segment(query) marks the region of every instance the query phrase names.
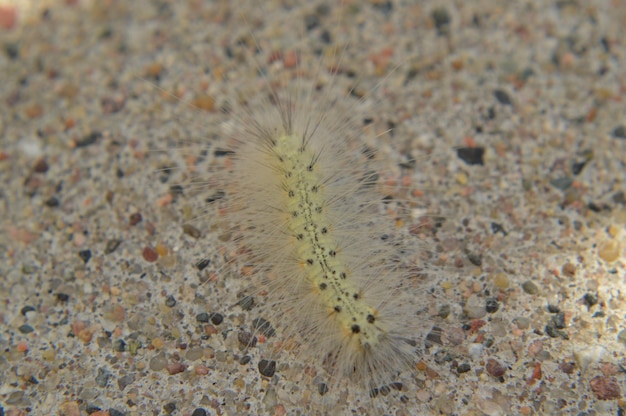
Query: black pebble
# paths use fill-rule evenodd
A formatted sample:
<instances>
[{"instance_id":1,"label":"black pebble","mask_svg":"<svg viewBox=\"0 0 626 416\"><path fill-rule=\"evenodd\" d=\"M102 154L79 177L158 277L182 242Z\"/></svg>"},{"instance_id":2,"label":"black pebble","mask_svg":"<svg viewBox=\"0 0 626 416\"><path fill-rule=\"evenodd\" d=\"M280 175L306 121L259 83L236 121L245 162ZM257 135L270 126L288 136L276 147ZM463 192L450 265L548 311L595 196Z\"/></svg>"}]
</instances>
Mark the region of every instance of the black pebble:
<instances>
[{"instance_id":1,"label":"black pebble","mask_svg":"<svg viewBox=\"0 0 626 416\"><path fill-rule=\"evenodd\" d=\"M102 133L98 132L92 132L75 143L76 148L85 147L89 146L95 143L102 137Z\"/></svg>"},{"instance_id":2,"label":"black pebble","mask_svg":"<svg viewBox=\"0 0 626 416\"><path fill-rule=\"evenodd\" d=\"M171 402L164 405L163 408L166 413L169 414L173 413L176 409L176 404L173 402Z\"/></svg>"},{"instance_id":3,"label":"black pebble","mask_svg":"<svg viewBox=\"0 0 626 416\"><path fill-rule=\"evenodd\" d=\"M44 202L45 205L51 208L58 207L60 204L59 200L55 196L51 197Z\"/></svg>"},{"instance_id":4,"label":"black pebble","mask_svg":"<svg viewBox=\"0 0 626 416\"><path fill-rule=\"evenodd\" d=\"M467 164L470 165L484 165L484 159L485 147L463 147L457 149L457 156Z\"/></svg>"},{"instance_id":5,"label":"black pebble","mask_svg":"<svg viewBox=\"0 0 626 416\"><path fill-rule=\"evenodd\" d=\"M508 93L503 90L497 89L498 90L494 90L494 96L498 101L500 104L507 105L512 105L512 102L510 97Z\"/></svg>"},{"instance_id":6,"label":"black pebble","mask_svg":"<svg viewBox=\"0 0 626 416\"><path fill-rule=\"evenodd\" d=\"M491 228L493 233L496 234L499 232L500 232L505 236L508 234L504 229L502 225L498 223L494 222L491 223Z\"/></svg>"},{"instance_id":7,"label":"black pebble","mask_svg":"<svg viewBox=\"0 0 626 416\"><path fill-rule=\"evenodd\" d=\"M34 328L31 326L27 324L23 324L25 325L21 325L18 329L22 334L26 334L31 333L34 331Z\"/></svg>"},{"instance_id":8,"label":"black pebble","mask_svg":"<svg viewBox=\"0 0 626 416\"><path fill-rule=\"evenodd\" d=\"M191 416L207 416L207 412L205 409L201 408L197 408L192 412Z\"/></svg>"},{"instance_id":9,"label":"black pebble","mask_svg":"<svg viewBox=\"0 0 626 416\"><path fill-rule=\"evenodd\" d=\"M206 258L205 258L196 263L196 268L201 271L205 269L206 267L210 265L210 259Z\"/></svg>"},{"instance_id":10,"label":"black pebble","mask_svg":"<svg viewBox=\"0 0 626 416\"><path fill-rule=\"evenodd\" d=\"M598 294L588 293L583 296L583 301L589 310L590 308L598 303Z\"/></svg>"},{"instance_id":11,"label":"black pebble","mask_svg":"<svg viewBox=\"0 0 626 416\"><path fill-rule=\"evenodd\" d=\"M499 309L499 305L496 299L494 298L488 298L486 301L486 311L489 313L494 313Z\"/></svg>"},{"instance_id":12,"label":"black pebble","mask_svg":"<svg viewBox=\"0 0 626 416\"><path fill-rule=\"evenodd\" d=\"M436 28L439 35L443 35L448 33L451 20L450 14L446 8L441 7L436 9L431 13L431 17L433 20Z\"/></svg>"},{"instance_id":13,"label":"black pebble","mask_svg":"<svg viewBox=\"0 0 626 416\"><path fill-rule=\"evenodd\" d=\"M263 318L255 318L252 323L253 328L255 329L262 334L269 338L275 335L275 331L273 327L270 322Z\"/></svg>"},{"instance_id":14,"label":"black pebble","mask_svg":"<svg viewBox=\"0 0 626 416\"><path fill-rule=\"evenodd\" d=\"M173 295L168 295L165 302L165 305L169 307L174 307L176 304L176 300Z\"/></svg>"},{"instance_id":15,"label":"black pebble","mask_svg":"<svg viewBox=\"0 0 626 416\"><path fill-rule=\"evenodd\" d=\"M78 253L81 258L85 264L89 261L92 255L91 251L87 249L88 250L82 250Z\"/></svg>"},{"instance_id":16,"label":"black pebble","mask_svg":"<svg viewBox=\"0 0 626 416\"><path fill-rule=\"evenodd\" d=\"M626 139L626 128L624 125L620 125L620 126L615 127L612 132L612 136L616 138L625 139Z\"/></svg>"},{"instance_id":17,"label":"black pebble","mask_svg":"<svg viewBox=\"0 0 626 416\"><path fill-rule=\"evenodd\" d=\"M121 339L118 339L114 341L113 345L113 349L118 352L124 352L126 348L126 344L125 341Z\"/></svg>"},{"instance_id":18,"label":"black pebble","mask_svg":"<svg viewBox=\"0 0 626 416\"><path fill-rule=\"evenodd\" d=\"M254 298L250 296L244 296L238 301L238 305L244 310L248 311L251 310L254 305Z\"/></svg>"},{"instance_id":19,"label":"black pebble","mask_svg":"<svg viewBox=\"0 0 626 416\"><path fill-rule=\"evenodd\" d=\"M28 306L24 306L21 310L20 312L24 317L29 312L36 311L36 310L33 306L27 305Z\"/></svg>"},{"instance_id":20,"label":"black pebble","mask_svg":"<svg viewBox=\"0 0 626 416\"><path fill-rule=\"evenodd\" d=\"M272 360L266 360L264 359L259 362L258 367L259 371L262 375L267 377L271 377L275 374L276 366L276 361Z\"/></svg>"},{"instance_id":21,"label":"black pebble","mask_svg":"<svg viewBox=\"0 0 626 416\"><path fill-rule=\"evenodd\" d=\"M220 325L223 321L223 315L222 315L219 313L210 313L210 317L211 321L214 325Z\"/></svg>"},{"instance_id":22,"label":"black pebble","mask_svg":"<svg viewBox=\"0 0 626 416\"><path fill-rule=\"evenodd\" d=\"M458 374L462 374L467 372L471 370L471 368L470 364L466 363L461 363L457 368L457 372Z\"/></svg>"}]
</instances>

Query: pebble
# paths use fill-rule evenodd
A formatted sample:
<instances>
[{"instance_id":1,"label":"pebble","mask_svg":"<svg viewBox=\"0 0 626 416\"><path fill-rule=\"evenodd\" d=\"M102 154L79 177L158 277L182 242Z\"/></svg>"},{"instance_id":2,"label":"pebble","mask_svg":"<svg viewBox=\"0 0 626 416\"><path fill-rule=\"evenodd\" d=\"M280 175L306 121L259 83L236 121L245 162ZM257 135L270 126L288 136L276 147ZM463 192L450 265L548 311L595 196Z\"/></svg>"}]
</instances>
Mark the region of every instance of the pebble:
<instances>
[{"instance_id":1,"label":"pebble","mask_svg":"<svg viewBox=\"0 0 626 416\"><path fill-rule=\"evenodd\" d=\"M502 366L499 361L496 360L490 357L487 361L485 368L488 374L492 376L493 377L499 378L503 376L506 372L506 368Z\"/></svg>"},{"instance_id":2,"label":"pebble","mask_svg":"<svg viewBox=\"0 0 626 416\"><path fill-rule=\"evenodd\" d=\"M26 334L34 332L34 328L31 326L27 324L25 324L18 327L19 332L23 333L21 334Z\"/></svg>"},{"instance_id":3,"label":"pebble","mask_svg":"<svg viewBox=\"0 0 626 416\"><path fill-rule=\"evenodd\" d=\"M599 362L606 353L607 352L605 348L599 345L595 346L575 351L574 350L573 355L574 360L583 373L587 370L589 366Z\"/></svg>"},{"instance_id":4,"label":"pebble","mask_svg":"<svg viewBox=\"0 0 626 416\"><path fill-rule=\"evenodd\" d=\"M531 281L526 281L522 284L522 288L526 294L534 295L537 294L539 290L535 283Z\"/></svg>"},{"instance_id":5,"label":"pebble","mask_svg":"<svg viewBox=\"0 0 626 416\"><path fill-rule=\"evenodd\" d=\"M271 377L275 374L276 366L276 361L272 360L269 360L263 359L259 361L258 368L259 371L263 376L272 378Z\"/></svg>"},{"instance_id":6,"label":"pebble","mask_svg":"<svg viewBox=\"0 0 626 416\"><path fill-rule=\"evenodd\" d=\"M200 359L203 357L204 353L204 349L200 347L193 347L188 349L185 356L187 360L191 361L195 361Z\"/></svg>"},{"instance_id":7,"label":"pebble","mask_svg":"<svg viewBox=\"0 0 626 416\"><path fill-rule=\"evenodd\" d=\"M458 158L464 161L468 165L477 165L484 166L484 161L485 147L462 147L457 149L457 154Z\"/></svg>"},{"instance_id":8,"label":"pebble","mask_svg":"<svg viewBox=\"0 0 626 416\"><path fill-rule=\"evenodd\" d=\"M477 319L481 318L485 316L487 312L485 308L485 303L481 298L474 294L469 297L466 304L464 310L468 317L472 319Z\"/></svg>"},{"instance_id":9,"label":"pebble","mask_svg":"<svg viewBox=\"0 0 626 416\"><path fill-rule=\"evenodd\" d=\"M158 259L158 253L152 248L148 246L145 246L143 250L142 255L145 261L152 263L157 261Z\"/></svg>"},{"instance_id":10,"label":"pebble","mask_svg":"<svg viewBox=\"0 0 626 416\"><path fill-rule=\"evenodd\" d=\"M170 363L166 365L166 369L169 374L172 375L178 374L183 372L187 369L187 365L183 363L177 362L173 362L175 363Z\"/></svg>"},{"instance_id":11,"label":"pebble","mask_svg":"<svg viewBox=\"0 0 626 416\"><path fill-rule=\"evenodd\" d=\"M485 308L486 312L490 313L494 313L498 311L499 307L499 305L496 299L494 298L487 298L485 304Z\"/></svg>"},{"instance_id":12,"label":"pebble","mask_svg":"<svg viewBox=\"0 0 626 416\"><path fill-rule=\"evenodd\" d=\"M512 101L509 94L505 91L501 89L496 89L493 94L494 96L500 104L505 105L512 105Z\"/></svg>"},{"instance_id":13,"label":"pebble","mask_svg":"<svg viewBox=\"0 0 626 416\"><path fill-rule=\"evenodd\" d=\"M626 139L626 126L622 125L619 125L613 129L612 133L611 133L613 137L621 139Z\"/></svg>"},{"instance_id":14,"label":"pebble","mask_svg":"<svg viewBox=\"0 0 626 416\"><path fill-rule=\"evenodd\" d=\"M149 364L149 368L153 371L160 371L164 369L168 363L164 353L162 352L161 352L156 355L150 359Z\"/></svg>"},{"instance_id":15,"label":"pebble","mask_svg":"<svg viewBox=\"0 0 626 416\"><path fill-rule=\"evenodd\" d=\"M590 380L590 385L591 389L599 400L615 400L621 398L621 392L620 387L616 379L612 377L602 376L597 376Z\"/></svg>"},{"instance_id":16,"label":"pebble","mask_svg":"<svg viewBox=\"0 0 626 416\"><path fill-rule=\"evenodd\" d=\"M614 262L619 259L621 250L620 244L616 240L608 240L600 243L598 247L598 256L605 261L609 263Z\"/></svg>"},{"instance_id":17,"label":"pebble","mask_svg":"<svg viewBox=\"0 0 626 416\"><path fill-rule=\"evenodd\" d=\"M112 374L107 370L101 367L99 367L97 371L97 374L95 380L99 387L106 387L110 378Z\"/></svg>"},{"instance_id":18,"label":"pebble","mask_svg":"<svg viewBox=\"0 0 626 416\"><path fill-rule=\"evenodd\" d=\"M118 386L121 392L122 391L128 386L135 382L135 375L133 374L128 374L118 379Z\"/></svg>"}]
</instances>

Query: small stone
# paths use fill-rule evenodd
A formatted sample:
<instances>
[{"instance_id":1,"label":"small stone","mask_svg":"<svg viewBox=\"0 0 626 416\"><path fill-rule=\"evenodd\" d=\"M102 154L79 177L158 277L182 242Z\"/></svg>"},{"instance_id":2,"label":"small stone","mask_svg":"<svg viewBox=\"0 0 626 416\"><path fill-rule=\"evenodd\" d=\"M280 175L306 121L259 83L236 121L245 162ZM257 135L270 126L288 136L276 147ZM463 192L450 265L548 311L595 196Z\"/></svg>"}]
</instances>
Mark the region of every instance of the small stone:
<instances>
[{"instance_id":1,"label":"small stone","mask_svg":"<svg viewBox=\"0 0 626 416\"><path fill-rule=\"evenodd\" d=\"M561 177L550 180L550 184L556 188L563 191L568 189L569 188L570 188L573 183L573 179L570 177Z\"/></svg>"},{"instance_id":2,"label":"small stone","mask_svg":"<svg viewBox=\"0 0 626 416\"><path fill-rule=\"evenodd\" d=\"M53 196L49 198L43 203L46 205L46 206L51 208L58 207L60 204L60 202L57 197Z\"/></svg>"},{"instance_id":3,"label":"small stone","mask_svg":"<svg viewBox=\"0 0 626 416\"><path fill-rule=\"evenodd\" d=\"M37 173L45 173L49 170L49 166L45 158L41 158L36 161L34 166L33 167L33 171Z\"/></svg>"},{"instance_id":4,"label":"small stone","mask_svg":"<svg viewBox=\"0 0 626 416\"><path fill-rule=\"evenodd\" d=\"M461 363L457 368L457 372L458 374L462 374L467 372L471 370L471 368L470 364L466 363Z\"/></svg>"},{"instance_id":5,"label":"small stone","mask_svg":"<svg viewBox=\"0 0 626 416\"><path fill-rule=\"evenodd\" d=\"M624 329L619 332L617 336L617 341L621 343L625 346L626 346L626 329Z\"/></svg>"},{"instance_id":6,"label":"small stone","mask_svg":"<svg viewBox=\"0 0 626 416\"><path fill-rule=\"evenodd\" d=\"M457 156L462 160L468 165L484 165L484 159L485 147L462 147L457 149Z\"/></svg>"},{"instance_id":7,"label":"small stone","mask_svg":"<svg viewBox=\"0 0 626 416\"><path fill-rule=\"evenodd\" d=\"M485 369L486 369L487 373L493 377L498 378L502 377L505 373L506 372L506 368L501 365L498 361L490 357L487 361Z\"/></svg>"},{"instance_id":8,"label":"small stone","mask_svg":"<svg viewBox=\"0 0 626 416\"><path fill-rule=\"evenodd\" d=\"M137 212L130 215L129 219L129 223L131 226L135 226L136 225L140 222L142 221L142 214Z\"/></svg>"},{"instance_id":9,"label":"small stone","mask_svg":"<svg viewBox=\"0 0 626 416\"><path fill-rule=\"evenodd\" d=\"M99 367L97 371L97 374L95 380L99 387L106 387L111 376L111 373L105 369L101 367Z\"/></svg>"},{"instance_id":10,"label":"small stone","mask_svg":"<svg viewBox=\"0 0 626 416\"><path fill-rule=\"evenodd\" d=\"M536 284L531 281L525 281L522 285L522 287L525 293L532 295L536 295L539 291L537 286L536 285Z\"/></svg>"},{"instance_id":11,"label":"small stone","mask_svg":"<svg viewBox=\"0 0 626 416\"><path fill-rule=\"evenodd\" d=\"M319 383L318 386L318 393L322 396L324 396L327 392L328 394L329 389L326 383Z\"/></svg>"},{"instance_id":12,"label":"small stone","mask_svg":"<svg viewBox=\"0 0 626 416\"><path fill-rule=\"evenodd\" d=\"M20 311L21 315L24 316L25 316L30 312L36 311L36 310L33 306L27 305L28 306L24 306Z\"/></svg>"},{"instance_id":13,"label":"small stone","mask_svg":"<svg viewBox=\"0 0 626 416\"><path fill-rule=\"evenodd\" d=\"M207 416L207 412L205 409L201 408L197 408L192 412L191 416Z\"/></svg>"},{"instance_id":14,"label":"small stone","mask_svg":"<svg viewBox=\"0 0 626 416\"><path fill-rule=\"evenodd\" d=\"M205 94L201 94L192 99L191 104L195 109L203 110L209 112L213 112L216 108L215 103L215 99L211 95Z\"/></svg>"},{"instance_id":15,"label":"small stone","mask_svg":"<svg viewBox=\"0 0 626 416\"><path fill-rule=\"evenodd\" d=\"M143 250L142 255L145 261L152 263L158 260L158 254L154 249L149 246L145 246Z\"/></svg>"},{"instance_id":16,"label":"small stone","mask_svg":"<svg viewBox=\"0 0 626 416\"><path fill-rule=\"evenodd\" d=\"M109 254L115 251L119 246L122 242L122 240L118 240L114 239L112 240L108 240L105 247L105 254Z\"/></svg>"},{"instance_id":17,"label":"small stone","mask_svg":"<svg viewBox=\"0 0 626 416\"><path fill-rule=\"evenodd\" d=\"M201 231L197 228L189 224L184 224L183 227L183 232L193 238L197 239L201 237Z\"/></svg>"},{"instance_id":18,"label":"small stone","mask_svg":"<svg viewBox=\"0 0 626 416\"><path fill-rule=\"evenodd\" d=\"M598 256L605 261L611 263L616 261L620 256L620 250L621 252L620 244L615 240L608 240L599 244L598 249Z\"/></svg>"},{"instance_id":19,"label":"small stone","mask_svg":"<svg viewBox=\"0 0 626 416\"><path fill-rule=\"evenodd\" d=\"M587 308L588 310L599 302L598 295L597 293L587 293L583 296L582 300L584 304Z\"/></svg>"},{"instance_id":20,"label":"small stone","mask_svg":"<svg viewBox=\"0 0 626 416\"><path fill-rule=\"evenodd\" d=\"M528 329L530 326L530 319L529 319L525 317L518 317L514 319L514 321L516 325L519 329L524 330Z\"/></svg>"},{"instance_id":21,"label":"small stone","mask_svg":"<svg viewBox=\"0 0 626 416\"><path fill-rule=\"evenodd\" d=\"M173 402L169 402L163 406L164 411L168 414L172 414L176 409L176 404Z\"/></svg>"},{"instance_id":22,"label":"small stone","mask_svg":"<svg viewBox=\"0 0 626 416\"><path fill-rule=\"evenodd\" d=\"M619 385L615 378L606 376L597 376L590 380L590 385L591 389L599 400L615 400L621 398L621 393Z\"/></svg>"},{"instance_id":23,"label":"small stone","mask_svg":"<svg viewBox=\"0 0 626 416\"><path fill-rule=\"evenodd\" d=\"M494 313L499 309L499 305L496 299L494 298L488 298L486 301L486 303L485 308L488 313Z\"/></svg>"},{"instance_id":24,"label":"small stone","mask_svg":"<svg viewBox=\"0 0 626 416\"><path fill-rule=\"evenodd\" d=\"M246 348L250 348L256 346L257 340L257 338L253 336L254 335L250 332L246 331L240 331L237 336L240 347L246 349Z\"/></svg>"},{"instance_id":25,"label":"small stone","mask_svg":"<svg viewBox=\"0 0 626 416\"><path fill-rule=\"evenodd\" d=\"M113 350L119 352L124 352L126 349L126 345L125 341L121 339L118 339L113 342Z\"/></svg>"},{"instance_id":26,"label":"small stone","mask_svg":"<svg viewBox=\"0 0 626 416\"><path fill-rule=\"evenodd\" d=\"M199 322L204 323L208 323L210 319L210 315L208 313L204 312L201 313L196 315L196 320Z\"/></svg>"},{"instance_id":27,"label":"small stone","mask_svg":"<svg viewBox=\"0 0 626 416\"><path fill-rule=\"evenodd\" d=\"M247 295L243 297L238 301L238 305L244 310L247 311L251 310L255 303L253 297Z\"/></svg>"},{"instance_id":28,"label":"small stone","mask_svg":"<svg viewBox=\"0 0 626 416\"><path fill-rule=\"evenodd\" d=\"M223 321L223 316L219 313L209 313L211 322L215 325L220 325Z\"/></svg>"},{"instance_id":29,"label":"small stone","mask_svg":"<svg viewBox=\"0 0 626 416\"><path fill-rule=\"evenodd\" d=\"M425 341L424 339L424 344L426 348L429 348L435 345L439 345L439 346L443 345L443 342L441 337L442 333L442 332L441 328L434 326L433 326L431 330L426 336Z\"/></svg>"},{"instance_id":30,"label":"small stone","mask_svg":"<svg viewBox=\"0 0 626 416\"><path fill-rule=\"evenodd\" d=\"M626 126L622 125L615 127L611 133L613 137L621 139L626 139Z\"/></svg>"},{"instance_id":31,"label":"small stone","mask_svg":"<svg viewBox=\"0 0 626 416\"><path fill-rule=\"evenodd\" d=\"M576 266L569 262L562 266L562 272L565 276L570 277L574 277L576 274Z\"/></svg>"},{"instance_id":32,"label":"small stone","mask_svg":"<svg viewBox=\"0 0 626 416\"><path fill-rule=\"evenodd\" d=\"M509 95L506 91L500 89L496 89L493 94L494 94L494 96L500 104L505 105L512 105L512 101Z\"/></svg>"},{"instance_id":33,"label":"small stone","mask_svg":"<svg viewBox=\"0 0 626 416\"><path fill-rule=\"evenodd\" d=\"M95 143L102 137L102 133L95 131L97 132L93 132L79 140L74 143L74 144L76 148L85 147L89 146Z\"/></svg>"},{"instance_id":34,"label":"small stone","mask_svg":"<svg viewBox=\"0 0 626 416\"><path fill-rule=\"evenodd\" d=\"M561 312L559 307L555 305L549 304L548 304L547 308L549 313L554 314Z\"/></svg>"},{"instance_id":35,"label":"small stone","mask_svg":"<svg viewBox=\"0 0 626 416\"><path fill-rule=\"evenodd\" d=\"M168 295L166 298L165 305L168 307L173 307L177 304L176 300L173 295Z\"/></svg>"},{"instance_id":36,"label":"small stone","mask_svg":"<svg viewBox=\"0 0 626 416\"><path fill-rule=\"evenodd\" d=\"M186 359L190 361L194 361L198 360L202 358L204 354L204 352L203 348L199 347L192 347L187 351L186 355Z\"/></svg>"},{"instance_id":37,"label":"small stone","mask_svg":"<svg viewBox=\"0 0 626 416\"><path fill-rule=\"evenodd\" d=\"M508 289L510 285L510 281L507 275L503 273L498 273L494 279L494 285L500 289Z\"/></svg>"},{"instance_id":38,"label":"small stone","mask_svg":"<svg viewBox=\"0 0 626 416\"><path fill-rule=\"evenodd\" d=\"M263 318L255 318L252 323L252 327L260 333L269 338L275 335L275 331L270 322L266 320Z\"/></svg>"},{"instance_id":39,"label":"small stone","mask_svg":"<svg viewBox=\"0 0 626 416\"><path fill-rule=\"evenodd\" d=\"M128 374L118 379L118 386L121 392L122 391L128 386L135 382L135 375L133 374Z\"/></svg>"},{"instance_id":40,"label":"small stone","mask_svg":"<svg viewBox=\"0 0 626 416\"><path fill-rule=\"evenodd\" d=\"M22 334L26 334L34 332L34 328L31 326L27 324L23 324L25 325L21 325L18 329Z\"/></svg>"},{"instance_id":41,"label":"small stone","mask_svg":"<svg viewBox=\"0 0 626 416\"><path fill-rule=\"evenodd\" d=\"M113 408L111 408L108 410L109 416L126 416L126 413L123 412Z\"/></svg>"},{"instance_id":42,"label":"small stone","mask_svg":"<svg viewBox=\"0 0 626 416\"><path fill-rule=\"evenodd\" d=\"M474 253L468 252L467 255L468 259L473 265L477 266L481 266L482 264L482 255L479 253Z\"/></svg>"},{"instance_id":43,"label":"small stone","mask_svg":"<svg viewBox=\"0 0 626 416\"><path fill-rule=\"evenodd\" d=\"M160 351L160 353L151 358L149 362L149 368L153 371L159 371L163 370L166 366L167 364L167 360L164 353Z\"/></svg>"},{"instance_id":44,"label":"small stone","mask_svg":"<svg viewBox=\"0 0 626 416\"><path fill-rule=\"evenodd\" d=\"M449 33L451 19L450 15L448 11L445 7L438 7L431 12L431 17L439 35L444 35Z\"/></svg>"},{"instance_id":45,"label":"small stone","mask_svg":"<svg viewBox=\"0 0 626 416\"><path fill-rule=\"evenodd\" d=\"M600 362L607 352L605 348L599 345L594 346L579 350L575 350L572 355L576 364L582 371L584 373L590 366Z\"/></svg>"},{"instance_id":46,"label":"small stone","mask_svg":"<svg viewBox=\"0 0 626 416\"><path fill-rule=\"evenodd\" d=\"M195 267L200 271L204 270L204 269L210 265L210 259L202 259L195 264Z\"/></svg>"},{"instance_id":47,"label":"small stone","mask_svg":"<svg viewBox=\"0 0 626 416\"><path fill-rule=\"evenodd\" d=\"M178 374L184 372L187 368L187 367L184 363L176 362L174 363L169 363L166 367L166 369L170 375L173 375Z\"/></svg>"},{"instance_id":48,"label":"small stone","mask_svg":"<svg viewBox=\"0 0 626 416\"><path fill-rule=\"evenodd\" d=\"M263 376L267 377L271 377L275 374L276 366L276 361L272 360L269 360L263 359L259 362L258 367L259 371Z\"/></svg>"},{"instance_id":49,"label":"small stone","mask_svg":"<svg viewBox=\"0 0 626 416\"><path fill-rule=\"evenodd\" d=\"M83 250L79 251L78 256L82 259L85 264L89 261L92 255L91 250L90 250L86 249L88 250Z\"/></svg>"}]
</instances>

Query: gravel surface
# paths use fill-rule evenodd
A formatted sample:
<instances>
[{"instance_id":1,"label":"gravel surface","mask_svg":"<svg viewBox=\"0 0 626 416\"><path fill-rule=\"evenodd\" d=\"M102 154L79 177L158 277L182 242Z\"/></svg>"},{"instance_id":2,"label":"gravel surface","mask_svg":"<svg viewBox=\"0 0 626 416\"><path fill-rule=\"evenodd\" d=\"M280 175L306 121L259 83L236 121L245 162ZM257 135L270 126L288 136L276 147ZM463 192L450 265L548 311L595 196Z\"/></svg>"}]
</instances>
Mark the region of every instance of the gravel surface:
<instances>
[{"instance_id":1,"label":"gravel surface","mask_svg":"<svg viewBox=\"0 0 626 416\"><path fill-rule=\"evenodd\" d=\"M0 351L0 415L247 415L371 414L416 415L618 415L625 410L626 299L622 287L626 278L626 6L623 1L455 1L351 0L341 7L333 1L230 1L0 0ZM433 299L424 316L438 326L417 348L422 357L413 372L401 373L399 383L381 387L375 400L365 400L348 385L329 390L316 379L316 364L298 362L286 351L267 356L282 340L274 333L249 350L242 347L256 326L258 337L275 316L262 316L248 298L237 299L246 279L224 262L236 254L210 213L202 217L204 201L187 185L197 173L189 170L191 156L210 165L219 158L233 120L224 110L254 105L256 97L294 82L294 78L316 82L322 91L335 91L363 121L362 139L388 167L385 178L412 202L413 215L399 225L434 247L432 260L441 272L427 276L422 283Z\"/></svg>"}]
</instances>

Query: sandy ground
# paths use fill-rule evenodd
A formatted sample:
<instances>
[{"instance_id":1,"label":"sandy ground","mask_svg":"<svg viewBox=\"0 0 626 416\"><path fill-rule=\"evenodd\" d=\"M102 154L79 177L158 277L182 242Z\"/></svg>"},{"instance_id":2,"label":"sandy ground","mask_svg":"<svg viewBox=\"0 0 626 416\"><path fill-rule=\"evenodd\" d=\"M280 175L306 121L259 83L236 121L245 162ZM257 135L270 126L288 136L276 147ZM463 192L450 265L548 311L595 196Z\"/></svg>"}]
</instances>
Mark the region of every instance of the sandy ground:
<instances>
[{"instance_id":1,"label":"sandy ground","mask_svg":"<svg viewBox=\"0 0 626 416\"><path fill-rule=\"evenodd\" d=\"M266 1L261 8L253 2L204 1L0 1L0 414L125 415L363 414L534 415L618 415L624 410L626 327L624 283L626 276L626 3L622 1L353 1L341 8L333 2ZM363 99L353 111L363 112L363 142L377 147L395 175L401 176L418 200L413 229L446 261L442 272L423 281L424 292L431 292L444 336L428 348L419 344L421 359L413 372L405 372L401 389L379 394L373 407L348 389L322 395L312 377L316 366L279 354L277 370L271 378L259 374L263 345L243 352L237 338L257 314L229 306L223 290L241 283L218 266L224 255L220 234L208 221L186 222L200 215L202 202L179 190L166 167L186 162L179 145L190 139L206 143L207 159L213 157L231 120L219 110L259 94L269 79L279 87L296 72ZM334 80L329 71L317 71L320 55L325 66L339 68ZM212 259L206 268L194 266L202 258ZM258 46L257 60L249 58Z\"/></svg>"}]
</instances>

